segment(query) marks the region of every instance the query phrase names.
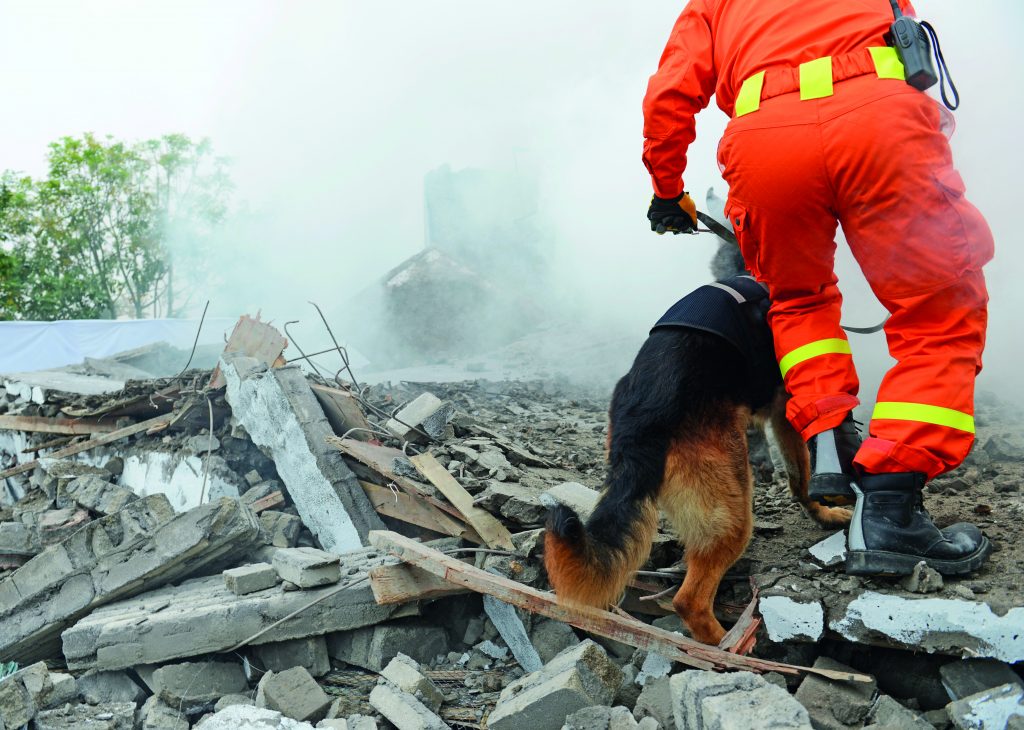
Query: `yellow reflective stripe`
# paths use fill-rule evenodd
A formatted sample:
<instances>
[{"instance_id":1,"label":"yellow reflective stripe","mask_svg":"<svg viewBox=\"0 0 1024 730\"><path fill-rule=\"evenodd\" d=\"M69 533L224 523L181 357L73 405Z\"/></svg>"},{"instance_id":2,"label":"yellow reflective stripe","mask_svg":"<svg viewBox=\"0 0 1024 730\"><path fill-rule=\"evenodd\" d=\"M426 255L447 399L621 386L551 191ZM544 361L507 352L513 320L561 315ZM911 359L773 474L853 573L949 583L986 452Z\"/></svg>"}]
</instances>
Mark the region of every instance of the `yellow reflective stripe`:
<instances>
[{"instance_id":1,"label":"yellow reflective stripe","mask_svg":"<svg viewBox=\"0 0 1024 730\"><path fill-rule=\"evenodd\" d=\"M974 417L968 414L948 408L925 404L904 402L878 402L875 407L872 416L872 421L880 419L914 421L943 426L975 434Z\"/></svg>"},{"instance_id":2,"label":"yellow reflective stripe","mask_svg":"<svg viewBox=\"0 0 1024 730\"><path fill-rule=\"evenodd\" d=\"M736 98L734 108L734 112L736 117L758 110L763 86L765 72L761 71L748 78L744 81Z\"/></svg>"},{"instance_id":3,"label":"yellow reflective stripe","mask_svg":"<svg viewBox=\"0 0 1024 730\"><path fill-rule=\"evenodd\" d=\"M832 56L825 56L799 65L800 86L800 100L807 100L828 97L833 95Z\"/></svg>"},{"instance_id":4,"label":"yellow reflective stripe","mask_svg":"<svg viewBox=\"0 0 1024 730\"><path fill-rule=\"evenodd\" d=\"M905 79L905 73L903 64L900 60L895 48L887 46L885 47L869 47L868 49L872 57L878 78L885 79Z\"/></svg>"},{"instance_id":5,"label":"yellow reflective stripe","mask_svg":"<svg viewBox=\"0 0 1024 730\"><path fill-rule=\"evenodd\" d=\"M783 378L793 366L812 358L827 354L852 354L848 340L837 338L830 338L809 343L793 350L786 354L780 361L780 367Z\"/></svg>"}]
</instances>

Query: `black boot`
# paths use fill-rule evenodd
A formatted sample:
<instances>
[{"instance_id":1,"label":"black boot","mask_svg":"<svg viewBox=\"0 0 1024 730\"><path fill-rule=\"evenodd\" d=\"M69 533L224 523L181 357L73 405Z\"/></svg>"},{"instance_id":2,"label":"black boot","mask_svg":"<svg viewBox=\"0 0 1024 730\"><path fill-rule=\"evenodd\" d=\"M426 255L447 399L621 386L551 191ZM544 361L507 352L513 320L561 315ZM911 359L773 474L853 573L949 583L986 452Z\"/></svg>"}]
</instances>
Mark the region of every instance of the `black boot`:
<instances>
[{"instance_id":1,"label":"black boot","mask_svg":"<svg viewBox=\"0 0 1024 730\"><path fill-rule=\"evenodd\" d=\"M810 455L811 471L808 493L809 500L825 505L845 505L855 503L856 496L850 485L856 479L852 461L861 444L861 438L853 419L852 412L848 412L839 426L816 435L807 442Z\"/></svg>"},{"instance_id":2,"label":"black boot","mask_svg":"<svg viewBox=\"0 0 1024 730\"><path fill-rule=\"evenodd\" d=\"M983 564L991 550L991 544L976 526L968 523L958 523L941 530L935 526L923 505L922 491L925 481L925 474L911 472L878 474L863 474L854 486L858 497L849 529L846 573L861 575L906 575L911 573L918 562L923 561L943 575L960 575L976 570Z\"/></svg>"}]
</instances>

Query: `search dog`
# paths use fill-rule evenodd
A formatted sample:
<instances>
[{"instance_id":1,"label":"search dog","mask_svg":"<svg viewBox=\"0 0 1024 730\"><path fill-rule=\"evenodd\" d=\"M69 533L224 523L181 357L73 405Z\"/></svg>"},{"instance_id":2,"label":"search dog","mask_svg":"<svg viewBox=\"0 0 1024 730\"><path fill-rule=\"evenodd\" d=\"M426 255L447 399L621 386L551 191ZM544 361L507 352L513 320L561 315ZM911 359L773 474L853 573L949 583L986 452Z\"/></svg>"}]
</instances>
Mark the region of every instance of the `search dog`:
<instances>
[{"instance_id":1,"label":"search dog","mask_svg":"<svg viewBox=\"0 0 1024 730\"><path fill-rule=\"evenodd\" d=\"M648 559L661 508L685 549L686 576L671 604L696 640L717 645L726 632L713 613L713 602L722 576L743 553L751 537L753 476L748 457L747 428L769 423L787 468L790 491L810 517L823 527L838 528L848 524L852 514L845 508L823 506L808 499L809 455L806 444L785 416L787 396L771 349L771 335L765 317L767 298L761 311L744 322L753 336L768 337L769 364L756 364L762 377L766 367L773 371L759 395L752 386L751 358L725 337L694 326L656 326L638 352L629 372L617 382L611 401L606 451L608 466L601 497L586 524L569 506L559 505L549 511L545 539L545 567L560 602L604 608L618 601L632 575Z\"/></svg>"}]
</instances>

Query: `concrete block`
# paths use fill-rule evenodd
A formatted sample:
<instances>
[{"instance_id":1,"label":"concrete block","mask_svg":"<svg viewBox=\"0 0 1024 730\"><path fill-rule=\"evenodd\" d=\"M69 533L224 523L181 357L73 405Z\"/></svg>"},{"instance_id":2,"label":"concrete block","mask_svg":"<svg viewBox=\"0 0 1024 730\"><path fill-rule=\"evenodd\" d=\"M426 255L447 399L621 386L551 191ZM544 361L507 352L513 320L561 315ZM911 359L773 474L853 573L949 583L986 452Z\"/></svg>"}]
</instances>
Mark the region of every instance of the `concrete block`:
<instances>
[{"instance_id":1,"label":"concrete block","mask_svg":"<svg viewBox=\"0 0 1024 730\"><path fill-rule=\"evenodd\" d=\"M566 718L561 730L635 730L642 727L634 718L629 709L623 706L612 707L602 706L592 706L577 711ZM659 727L657 721L652 718L645 718L645 728L649 726L655 730Z\"/></svg>"},{"instance_id":2,"label":"concrete block","mask_svg":"<svg viewBox=\"0 0 1024 730\"><path fill-rule=\"evenodd\" d=\"M660 678L650 679L644 684L634 706L633 715L637 720L652 718L657 721L664 730L676 730L677 726L675 722L671 689L670 678L666 676Z\"/></svg>"},{"instance_id":3,"label":"concrete block","mask_svg":"<svg viewBox=\"0 0 1024 730\"><path fill-rule=\"evenodd\" d=\"M32 556L37 554L41 549L36 531L23 522L0 522L0 555L13 555Z\"/></svg>"},{"instance_id":4,"label":"concrete block","mask_svg":"<svg viewBox=\"0 0 1024 730\"><path fill-rule=\"evenodd\" d=\"M118 669L145 664L157 664L198 655L226 651L319 597L324 599L259 637L254 643L261 644L354 629L384 621L398 611L401 607L377 605L367 581L358 582L371 567L392 560L367 549L346 555L346 564L352 571L353 586L339 591L337 586L285 593L282 587L240 596L227 589L220 574L191 580L178 585L98 608L63 633L63 652L70 669L98 668Z\"/></svg>"},{"instance_id":5,"label":"concrete block","mask_svg":"<svg viewBox=\"0 0 1024 730\"><path fill-rule=\"evenodd\" d=\"M359 714L348 716L347 720L341 720L347 724L339 727L342 730L377 730L378 726L376 718ZM331 722L326 720L317 725L318 728L327 727L324 723Z\"/></svg>"},{"instance_id":6,"label":"concrete block","mask_svg":"<svg viewBox=\"0 0 1024 730\"><path fill-rule=\"evenodd\" d=\"M147 693L135 683L124 671L89 671L77 679L78 694L87 703L95 705L115 703L130 703L137 705L144 701Z\"/></svg>"},{"instance_id":7,"label":"concrete block","mask_svg":"<svg viewBox=\"0 0 1024 730\"><path fill-rule=\"evenodd\" d=\"M249 694L228 694L218 699L214 706L214 712L218 712L227 707L234 705L238 705L255 706L255 699Z\"/></svg>"},{"instance_id":8,"label":"concrete block","mask_svg":"<svg viewBox=\"0 0 1024 730\"><path fill-rule=\"evenodd\" d=\"M119 511L132 502L139 498L132 490L112 484L106 479L92 475L84 475L71 480L59 487L57 493L57 507L70 507L76 505L103 515L109 515Z\"/></svg>"},{"instance_id":9,"label":"concrete block","mask_svg":"<svg viewBox=\"0 0 1024 730\"><path fill-rule=\"evenodd\" d=\"M272 565L265 563L253 564L226 570L222 573L225 583L229 590L238 595L243 595L273 587L277 581L277 573Z\"/></svg>"},{"instance_id":10,"label":"concrete block","mask_svg":"<svg viewBox=\"0 0 1024 730\"><path fill-rule=\"evenodd\" d=\"M332 702L331 698L323 691L312 676L303 667L296 667L282 672L267 672L259 682L256 699L256 707L275 710L295 720L316 722L324 718Z\"/></svg>"},{"instance_id":11,"label":"concrete block","mask_svg":"<svg viewBox=\"0 0 1024 730\"><path fill-rule=\"evenodd\" d=\"M826 567L832 567L844 563L846 558L846 534L842 531L838 531L829 537L808 548L809 553L818 561Z\"/></svg>"},{"instance_id":12,"label":"concrete block","mask_svg":"<svg viewBox=\"0 0 1024 730\"><path fill-rule=\"evenodd\" d=\"M241 664L230 661L208 661L204 662L187 662L162 666L153 673L152 680L155 694L165 703L176 708L182 708L186 713L191 715L205 708L211 707L220 697L230 694L244 693L248 688L248 683Z\"/></svg>"},{"instance_id":13,"label":"concrete block","mask_svg":"<svg viewBox=\"0 0 1024 730\"><path fill-rule=\"evenodd\" d=\"M68 704L55 709L39 712L34 719L34 730L103 730L133 730L135 724L136 706L132 703L109 703L102 706L95 706L84 704Z\"/></svg>"},{"instance_id":14,"label":"concrete block","mask_svg":"<svg viewBox=\"0 0 1024 730\"><path fill-rule=\"evenodd\" d=\"M325 442L333 432L317 400L300 369L295 367L270 369L251 358L226 355L220 363L227 382L227 398L235 417L247 431L252 441L274 460L277 470L304 523L324 549L338 553L357 548L366 542L368 531L385 528L340 452Z\"/></svg>"},{"instance_id":15,"label":"concrete block","mask_svg":"<svg viewBox=\"0 0 1024 730\"><path fill-rule=\"evenodd\" d=\"M802 682L795 695L796 699L806 708L817 730L839 730L853 726L861 726L872 706L872 699L876 689L876 683L844 682L835 682L816 675L808 674ZM853 668L826 657L818 657L813 666L817 668L846 672L855 672Z\"/></svg>"},{"instance_id":16,"label":"concrete block","mask_svg":"<svg viewBox=\"0 0 1024 730\"><path fill-rule=\"evenodd\" d=\"M579 645L560 654L537 671L523 677L504 689L488 721L490 730L505 730L528 727L532 730L558 730L568 715L584 707L610 704L621 682L622 673L600 646L588 639Z\"/></svg>"},{"instance_id":17,"label":"concrete block","mask_svg":"<svg viewBox=\"0 0 1024 730\"><path fill-rule=\"evenodd\" d=\"M72 675L58 672L50 672L49 677L50 686L44 689L37 701L37 706L41 709L51 709L72 701L78 695L77 680Z\"/></svg>"},{"instance_id":18,"label":"concrete block","mask_svg":"<svg viewBox=\"0 0 1024 730\"><path fill-rule=\"evenodd\" d=\"M394 417L388 420L385 425L386 430L402 441L421 441L426 440L415 431L416 426L426 432L433 439L444 439L446 425L455 414L455 406L428 392L424 392L396 413Z\"/></svg>"},{"instance_id":19,"label":"concrete block","mask_svg":"<svg viewBox=\"0 0 1024 730\"><path fill-rule=\"evenodd\" d=\"M880 695L874 703L869 716L871 724L884 728L889 728L893 730L933 730L933 726L921 716L904 706L888 695Z\"/></svg>"},{"instance_id":20,"label":"concrete block","mask_svg":"<svg viewBox=\"0 0 1024 730\"><path fill-rule=\"evenodd\" d=\"M939 670L943 686L949 695L950 700L955 701L1004 684L1017 684L1024 687L1024 682L1008 664L992 659L967 659L944 664Z\"/></svg>"},{"instance_id":21,"label":"concrete block","mask_svg":"<svg viewBox=\"0 0 1024 730\"><path fill-rule=\"evenodd\" d=\"M0 722L9 728L19 728L26 724L36 716L37 708L31 692L20 677L15 674L0 680Z\"/></svg>"},{"instance_id":22,"label":"concrete block","mask_svg":"<svg viewBox=\"0 0 1024 730\"><path fill-rule=\"evenodd\" d=\"M242 705L231 705L211 715L206 716L194 726L193 730L314 730L314 726L307 722L296 721L275 710Z\"/></svg>"},{"instance_id":23,"label":"concrete block","mask_svg":"<svg viewBox=\"0 0 1024 730\"><path fill-rule=\"evenodd\" d=\"M48 510L38 514L35 524L40 544L45 546L62 542L92 519L87 510L75 507L66 509Z\"/></svg>"},{"instance_id":24,"label":"concrete block","mask_svg":"<svg viewBox=\"0 0 1024 730\"><path fill-rule=\"evenodd\" d=\"M419 663L404 654L400 653L391 660L380 674L402 691L415 697L430 710L436 714L444 699L443 693L431 680L421 673Z\"/></svg>"},{"instance_id":25,"label":"concrete block","mask_svg":"<svg viewBox=\"0 0 1024 730\"><path fill-rule=\"evenodd\" d=\"M296 545L303 525L301 520L296 516L282 512L270 510L260 513L260 522L267 535L269 541L272 546L280 548L290 548Z\"/></svg>"},{"instance_id":26,"label":"concrete block","mask_svg":"<svg viewBox=\"0 0 1024 730\"><path fill-rule=\"evenodd\" d=\"M775 642L795 640L816 642L821 638L824 632L825 615L821 602L814 600L797 600L785 595L764 595L759 600L759 610L764 621L766 630L770 639Z\"/></svg>"},{"instance_id":27,"label":"concrete block","mask_svg":"<svg viewBox=\"0 0 1024 730\"><path fill-rule=\"evenodd\" d=\"M282 580L288 581L302 588L308 588L337 583L340 579L340 559L337 555L309 547L279 549L273 557L273 566Z\"/></svg>"},{"instance_id":28,"label":"concrete block","mask_svg":"<svg viewBox=\"0 0 1024 730\"><path fill-rule=\"evenodd\" d=\"M189 730L190 724L184 712L169 706L160 700L160 698L155 695L148 698L139 712L140 730Z\"/></svg>"},{"instance_id":29,"label":"concrete block","mask_svg":"<svg viewBox=\"0 0 1024 730\"><path fill-rule=\"evenodd\" d=\"M989 728L1006 728L1014 717L1018 723L1024 715L1024 690L1016 683L1010 683L977 693L951 703L946 706L946 711L954 726L961 730L989 730Z\"/></svg>"},{"instance_id":30,"label":"concrete block","mask_svg":"<svg viewBox=\"0 0 1024 730\"><path fill-rule=\"evenodd\" d=\"M680 730L704 730L702 711L704 700L721 695L753 691L768 684L763 678L750 672L737 672L721 673L699 670L688 670L669 677L669 685L674 726Z\"/></svg>"},{"instance_id":31,"label":"concrete block","mask_svg":"<svg viewBox=\"0 0 1024 730\"><path fill-rule=\"evenodd\" d=\"M255 655L262 669L280 672L295 667L304 667L313 677L320 677L330 672L330 661L327 648L327 642L323 636L312 636L281 642L268 643L255 647Z\"/></svg>"},{"instance_id":32,"label":"concrete block","mask_svg":"<svg viewBox=\"0 0 1024 730\"><path fill-rule=\"evenodd\" d=\"M544 491L540 499L542 504L548 507L563 504L572 508L583 521L587 520L596 506L599 496L597 491L589 488L582 484L575 482L563 482Z\"/></svg>"},{"instance_id":33,"label":"concrete block","mask_svg":"<svg viewBox=\"0 0 1024 730\"><path fill-rule=\"evenodd\" d=\"M787 692L778 686L767 684L749 691L729 693L705 698L701 704L702 726L707 730L781 730L788 727L797 730L809 730L813 727L806 710Z\"/></svg>"},{"instance_id":34,"label":"concrete block","mask_svg":"<svg viewBox=\"0 0 1024 730\"><path fill-rule=\"evenodd\" d=\"M99 606L173 582L211 566L244 556L262 539L257 517L234 500L220 499L176 516L163 495L153 495L129 504L120 512L89 523L61 544L51 546L24 564L0 585L0 660L14 660L24 663L50 656L57 651L60 632Z\"/></svg>"},{"instance_id":35,"label":"concrete block","mask_svg":"<svg viewBox=\"0 0 1024 730\"><path fill-rule=\"evenodd\" d=\"M499 515L521 527L542 524L546 520L547 508L540 502L540 495L537 491L514 483L492 481L484 491L475 498L474 503L495 515Z\"/></svg>"},{"instance_id":36,"label":"concrete block","mask_svg":"<svg viewBox=\"0 0 1024 730\"><path fill-rule=\"evenodd\" d=\"M398 653L403 653L420 663L428 662L438 655L448 653L448 635L442 628L422 621L405 620L371 626L354 631L328 635L328 651L331 657L343 662L374 671L379 673Z\"/></svg>"},{"instance_id":37,"label":"concrete block","mask_svg":"<svg viewBox=\"0 0 1024 730\"><path fill-rule=\"evenodd\" d=\"M572 627L559 621L535 617L532 623L529 634L530 640L537 652L542 662L546 663L563 651L578 645L580 641Z\"/></svg>"},{"instance_id":38,"label":"concrete block","mask_svg":"<svg viewBox=\"0 0 1024 730\"><path fill-rule=\"evenodd\" d=\"M450 726L414 697L383 681L375 686L369 697L370 704L399 730L450 730ZM494 728L490 722L487 727Z\"/></svg>"}]
</instances>

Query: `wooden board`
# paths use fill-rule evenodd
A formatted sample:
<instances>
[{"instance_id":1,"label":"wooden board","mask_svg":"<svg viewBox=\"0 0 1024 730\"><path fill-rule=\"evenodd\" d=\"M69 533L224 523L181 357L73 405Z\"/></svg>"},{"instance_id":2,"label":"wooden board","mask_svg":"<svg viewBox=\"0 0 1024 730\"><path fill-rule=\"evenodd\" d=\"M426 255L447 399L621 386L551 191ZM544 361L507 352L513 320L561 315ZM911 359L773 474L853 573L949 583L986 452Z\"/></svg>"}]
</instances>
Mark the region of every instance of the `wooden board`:
<instances>
[{"instance_id":1,"label":"wooden board","mask_svg":"<svg viewBox=\"0 0 1024 730\"><path fill-rule=\"evenodd\" d=\"M58 459L84 452L96 447L108 444L129 436L154 428L166 427L172 418L172 414L166 414L144 421L65 448L49 454L46 458ZM11 468L0 473L0 479L2 479L32 470L40 464L37 459Z\"/></svg>"},{"instance_id":2,"label":"wooden board","mask_svg":"<svg viewBox=\"0 0 1024 730\"><path fill-rule=\"evenodd\" d=\"M311 388L324 411L329 423L336 434L343 437L351 431L351 437L365 442L375 437L360 405L352 394L341 389L317 384L311 384Z\"/></svg>"},{"instance_id":3,"label":"wooden board","mask_svg":"<svg viewBox=\"0 0 1024 730\"><path fill-rule=\"evenodd\" d=\"M259 316L253 318L247 315L242 315L225 345L224 354L239 353L252 357L272 367L279 367L284 365L282 354L289 342L276 329L267 323L260 321ZM209 386L213 388L223 387L226 383L218 365L212 374Z\"/></svg>"},{"instance_id":4,"label":"wooden board","mask_svg":"<svg viewBox=\"0 0 1024 730\"><path fill-rule=\"evenodd\" d=\"M0 415L0 429L9 430L75 435L113 432L116 428L113 422L101 422L96 420L53 417L23 416Z\"/></svg>"},{"instance_id":5,"label":"wooden board","mask_svg":"<svg viewBox=\"0 0 1024 730\"><path fill-rule=\"evenodd\" d=\"M459 511L480 535L488 546L499 549L516 550L509 531L490 513L474 505L473 498L451 474L437 461L433 455L428 452L410 458L417 471L432 483Z\"/></svg>"},{"instance_id":6,"label":"wooden board","mask_svg":"<svg viewBox=\"0 0 1024 730\"><path fill-rule=\"evenodd\" d=\"M803 667L738 655L700 643L679 634L654 627L627 616L621 616L591 607L569 607L558 603L554 595L482 570L393 532L372 531L368 534L370 543L397 556L403 561L454 584L497 598L505 602L596 634L640 648L656 651L669 659L700 669L741 669L758 672L775 671L788 674L813 673L835 680L869 682L871 678L862 674Z\"/></svg>"},{"instance_id":7,"label":"wooden board","mask_svg":"<svg viewBox=\"0 0 1024 730\"><path fill-rule=\"evenodd\" d=\"M392 490L373 483L360 480L360 484L374 508L379 514L427 529L440 534L457 537L464 537L472 531L469 527L455 520L428 503L402 492Z\"/></svg>"},{"instance_id":8,"label":"wooden board","mask_svg":"<svg viewBox=\"0 0 1024 730\"><path fill-rule=\"evenodd\" d=\"M380 605L389 605L436 598L469 592L468 588L458 586L417 567L404 563L393 565L383 565L372 568L369 572L371 586L376 602Z\"/></svg>"}]
</instances>

